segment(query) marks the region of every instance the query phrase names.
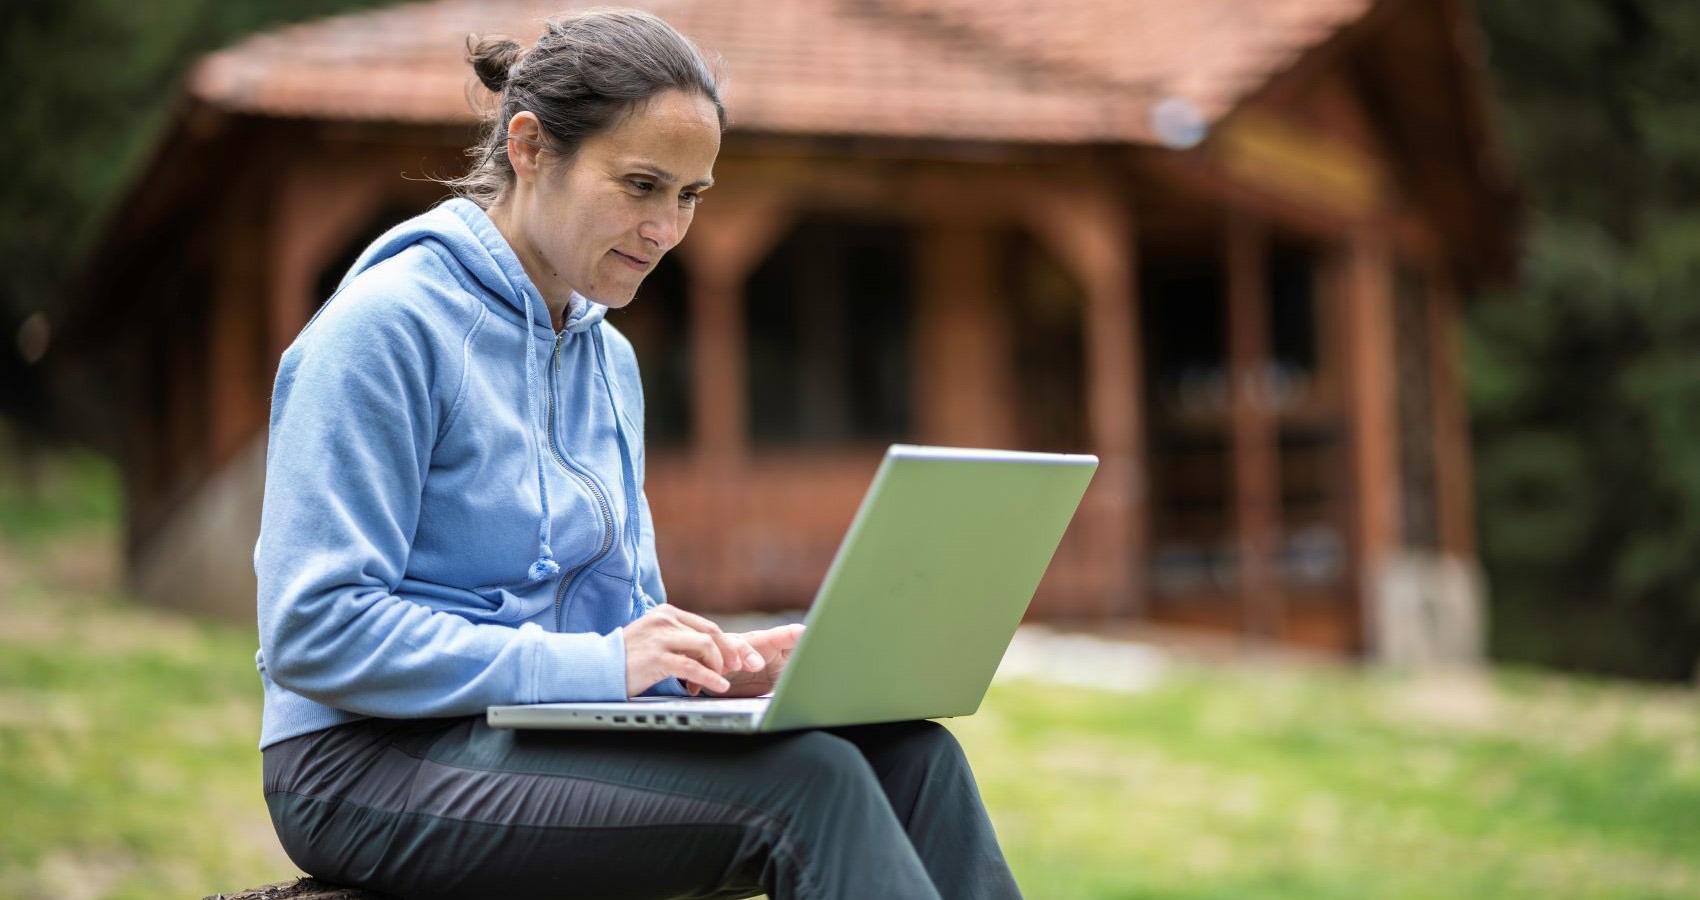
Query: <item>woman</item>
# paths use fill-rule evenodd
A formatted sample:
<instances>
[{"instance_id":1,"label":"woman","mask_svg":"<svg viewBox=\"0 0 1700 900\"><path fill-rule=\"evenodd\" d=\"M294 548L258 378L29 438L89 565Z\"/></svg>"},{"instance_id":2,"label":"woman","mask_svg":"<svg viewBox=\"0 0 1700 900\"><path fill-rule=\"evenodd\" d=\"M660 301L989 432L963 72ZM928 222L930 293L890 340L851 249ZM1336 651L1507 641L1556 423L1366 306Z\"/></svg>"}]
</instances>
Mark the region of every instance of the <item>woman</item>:
<instances>
[{"instance_id":1,"label":"woman","mask_svg":"<svg viewBox=\"0 0 1700 900\"><path fill-rule=\"evenodd\" d=\"M959 747L941 726L920 722L758 736L492 731L481 716L488 704L618 699L643 693L757 695L771 689L802 629L799 625L735 635L666 603L644 489L643 402L633 349L602 317L631 301L642 278L685 234L718 152L725 119L714 78L694 47L655 16L600 10L554 21L529 52L510 41L480 42L470 59L483 84L497 95L494 118L454 199L393 229L369 247L282 358L273 400L262 530L257 547L265 798L289 856L311 875L410 897L889 897L993 897L1018 895Z\"/></svg>"}]
</instances>

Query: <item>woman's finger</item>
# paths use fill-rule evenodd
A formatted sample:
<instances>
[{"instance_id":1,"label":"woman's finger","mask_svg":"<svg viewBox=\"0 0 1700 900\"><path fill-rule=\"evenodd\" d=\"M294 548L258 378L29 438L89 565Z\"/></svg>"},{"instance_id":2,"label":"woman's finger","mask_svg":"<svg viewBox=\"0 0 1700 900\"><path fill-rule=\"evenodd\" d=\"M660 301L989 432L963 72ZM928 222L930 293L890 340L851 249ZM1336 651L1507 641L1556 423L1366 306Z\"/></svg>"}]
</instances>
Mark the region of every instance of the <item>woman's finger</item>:
<instances>
[{"instance_id":1,"label":"woman's finger","mask_svg":"<svg viewBox=\"0 0 1700 900\"><path fill-rule=\"evenodd\" d=\"M763 655L751 645L743 635L732 633L722 632L714 637L720 645L723 656L727 659L730 671L758 671L764 667L766 663Z\"/></svg>"},{"instance_id":2,"label":"woman's finger","mask_svg":"<svg viewBox=\"0 0 1700 900\"><path fill-rule=\"evenodd\" d=\"M713 638L718 644L725 664L720 671L760 670L765 664L765 658L745 640L743 636L727 633L717 624L707 618L675 607L673 611L675 620Z\"/></svg>"},{"instance_id":3,"label":"woman's finger","mask_svg":"<svg viewBox=\"0 0 1700 900\"><path fill-rule=\"evenodd\" d=\"M726 666L718 644L713 638L700 632L682 628L676 628L669 631L663 646L671 651L694 658L717 673L726 672Z\"/></svg>"},{"instance_id":4,"label":"woman's finger","mask_svg":"<svg viewBox=\"0 0 1700 900\"><path fill-rule=\"evenodd\" d=\"M724 632L717 624L703 616L676 607L668 606L673 612L675 619L688 627L706 634L717 634Z\"/></svg>"},{"instance_id":5,"label":"woman's finger","mask_svg":"<svg viewBox=\"0 0 1700 900\"><path fill-rule=\"evenodd\" d=\"M788 653L794 648L804 631L804 626L800 624L792 624L745 633L743 637L760 653L766 658L778 653Z\"/></svg>"},{"instance_id":6,"label":"woman's finger","mask_svg":"<svg viewBox=\"0 0 1700 900\"><path fill-rule=\"evenodd\" d=\"M730 689L730 682L724 677L709 669L692 657L675 653L663 658L663 663L668 674L687 682L720 694Z\"/></svg>"}]
</instances>

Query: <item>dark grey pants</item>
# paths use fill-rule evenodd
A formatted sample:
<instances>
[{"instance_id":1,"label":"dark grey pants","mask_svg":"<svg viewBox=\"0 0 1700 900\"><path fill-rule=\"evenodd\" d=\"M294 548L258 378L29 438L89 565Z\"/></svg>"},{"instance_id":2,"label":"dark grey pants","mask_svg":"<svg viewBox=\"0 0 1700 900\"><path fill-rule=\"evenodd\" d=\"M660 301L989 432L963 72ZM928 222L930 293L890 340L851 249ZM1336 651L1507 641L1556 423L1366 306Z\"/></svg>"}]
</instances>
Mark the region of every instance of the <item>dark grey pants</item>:
<instances>
[{"instance_id":1,"label":"dark grey pants","mask_svg":"<svg viewBox=\"0 0 1700 900\"><path fill-rule=\"evenodd\" d=\"M933 722L912 722L754 736L632 732L558 732L493 730L478 718L428 720L364 720L300 736L269 747L264 754L264 790L276 831L289 857L307 873L331 882L362 886L407 898L487 897L725 898L767 893L776 900L795 898L1019 898L962 750L949 732Z\"/></svg>"}]
</instances>

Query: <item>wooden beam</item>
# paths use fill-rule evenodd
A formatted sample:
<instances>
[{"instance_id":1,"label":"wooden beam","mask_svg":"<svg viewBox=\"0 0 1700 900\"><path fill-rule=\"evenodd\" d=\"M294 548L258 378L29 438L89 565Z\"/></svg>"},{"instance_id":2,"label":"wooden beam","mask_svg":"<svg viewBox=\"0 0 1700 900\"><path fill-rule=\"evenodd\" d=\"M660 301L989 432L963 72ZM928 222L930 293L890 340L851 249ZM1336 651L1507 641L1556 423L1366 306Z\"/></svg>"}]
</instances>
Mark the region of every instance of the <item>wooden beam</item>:
<instances>
[{"instance_id":1,"label":"wooden beam","mask_svg":"<svg viewBox=\"0 0 1700 900\"><path fill-rule=\"evenodd\" d=\"M748 465L749 445L747 350L744 288L749 275L791 225L791 209L776 197L716 197L716 203L705 205L693 225L689 237L676 248L686 269L691 314L692 456L697 478L705 487L699 499L722 515L735 515L738 505L739 480ZM728 527L704 532L701 581L705 593L686 602L716 609L734 608L753 576L734 560L735 522L727 522Z\"/></svg>"},{"instance_id":2,"label":"wooden beam","mask_svg":"<svg viewBox=\"0 0 1700 900\"><path fill-rule=\"evenodd\" d=\"M1392 323L1393 269L1391 251L1385 230L1369 224L1354 231L1347 242L1343 278L1336 297L1343 326L1347 421L1348 425L1352 512L1349 544L1352 548L1362 639L1367 650L1373 651L1375 598L1381 573L1400 542L1398 446L1395 402Z\"/></svg>"},{"instance_id":3,"label":"wooden beam","mask_svg":"<svg viewBox=\"0 0 1700 900\"><path fill-rule=\"evenodd\" d=\"M218 258L216 280L209 291L209 331L207 401L211 419L207 436L210 446L207 469L211 473L227 464L264 429L273 369L264 358L266 312L263 294L256 298L255 286L266 283L272 243L268 218L256 213L261 204L261 187L246 178L238 183L225 213L223 253Z\"/></svg>"},{"instance_id":4,"label":"wooden beam","mask_svg":"<svg viewBox=\"0 0 1700 900\"><path fill-rule=\"evenodd\" d=\"M1043 184L1026 194L1024 213L1030 228L1081 285L1086 296L1086 357L1089 429L1100 466L1077 519L1090 523L1093 563L1103 569L1106 591L1098 613L1143 618L1149 615L1146 579L1149 564L1144 405L1133 217L1124 199L1090 186Z\"/></svg>"},{"instance_id":5,"label":"wooden beam","mask_svg":"<svg viewBox=\"0 0 1700 900\"><path fill-rule=\"evenodd\" d=\"M275 373L277 362L314 312L327 298L314 296L318 273L376 216L384 199L384 184L365 167L338 166L324 160L305 159L287 166L272 199L270 229L276 237L272 252L273 264L267 280L266 329L269 352L268 373Z\"/></svg>"},{"instance_id":6,"label":"wooden beam","mask_svg":"<svg viewBox=\"0 0 1700 900\"><path fill-rule=\"evenodd\" d=\"M677 249L686 268L693 327L691 333L694 449L698 463L723 472L741 469L748 452L747 356L744 320L744 287L748 277L790 225L791 216L786 206L774 199L716 198L717 203L705 205L688 237Z\"/></svg>"},{"instance_id":7,"label":"wooden beam","mask_svg":"<svg viewBox=\"0 0 1700 900\"><path fill-rule=\"evenodd\" d=\"M929 443L960 446L1010 447L1017 438L1014 425L1012 354L1008 322L995 273L993 232L981 224L953 222L930 222L921 241L926 250L919 255L917 331L914 343L918 433Z\"/></svg>"},{"instance_id":8,"label":"wooden beam","mask_svg":"<svg viewBox=\"0 0 1700 900\"><path fill-rule=\"evenodd\" d=\"M1460 337L1462 311L1455 285L1438 273L1430 282L1429 327L1433 338L1431 342L1434 395L1434 429L1437 497L1441 548L1447 553L1459 559L1474 563L1476 555L1476 544L1472 488L1472 462L1468 407L1462 368Z\"/></svg>"}]
</instances>

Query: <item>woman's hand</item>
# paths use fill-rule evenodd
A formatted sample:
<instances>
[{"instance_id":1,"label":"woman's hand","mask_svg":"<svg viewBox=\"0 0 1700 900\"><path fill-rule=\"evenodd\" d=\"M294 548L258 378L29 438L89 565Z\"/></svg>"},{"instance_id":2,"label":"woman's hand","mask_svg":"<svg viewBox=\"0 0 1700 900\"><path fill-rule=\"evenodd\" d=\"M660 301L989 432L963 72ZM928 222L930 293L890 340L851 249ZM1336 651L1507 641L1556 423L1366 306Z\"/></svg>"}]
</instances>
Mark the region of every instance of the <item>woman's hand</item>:
<instances>
[{"instance_id":1,"label":"woman's hand","mask_svg":"<svg viewBox=\"0 0 1700 900\"><path fill-rule=\"evenodd\" d=\"M730 686L726 689L710 688L707 692L714 696L737 697L755 697L771 692L779 679L791 654L804 631L804 626L799 623L734 635L741 638L762 657L763 665L759 667L745 667L742 671L730 673L727 678Z\"/></svg>"},{"instance_id":2,"label":"woman's hand","mask_svg":"<svg viewBox=\"0 0 1700 900\"><path fill-rule=\"evenodd\" d=\"M718 625L703 617L663 603L625 627L623 636L626 656L626 692L628 697L635 697L664 678L677 677L694 693L698 690L727 691L733 687L727 676L761 669L768 663L764 653L758 651L742 636L723 632Z\"/></svg>"}]
</instances>

